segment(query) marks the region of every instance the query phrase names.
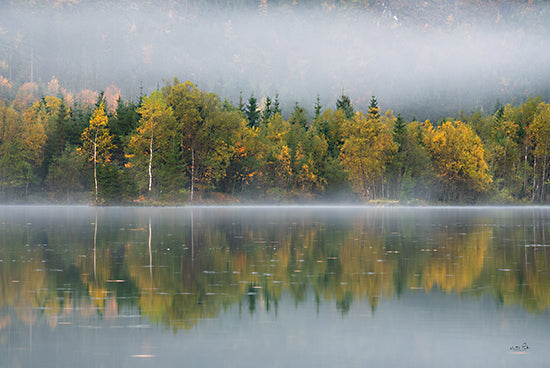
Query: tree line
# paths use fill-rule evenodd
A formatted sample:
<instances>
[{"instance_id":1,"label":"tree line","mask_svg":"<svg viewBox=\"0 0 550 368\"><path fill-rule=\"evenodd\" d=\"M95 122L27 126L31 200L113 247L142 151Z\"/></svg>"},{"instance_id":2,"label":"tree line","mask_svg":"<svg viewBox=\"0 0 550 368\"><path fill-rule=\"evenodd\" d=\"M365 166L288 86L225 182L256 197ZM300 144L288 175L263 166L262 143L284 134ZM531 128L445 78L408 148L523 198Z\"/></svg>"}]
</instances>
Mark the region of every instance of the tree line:
<instances>
[{"instance_id":1,"label":"tree line","mask_svg":"<svg viewBox=\"0 0 550 368\"><path fill-rule=\"evenodd\" d=\"M10 102L0 102L0 200L7 202L45 200L62 201L87 200L97 204L130 203L186 203L260 201L299 201L335 199L368 201L437 202L469 203L474 202L546 202L549 179L550 133L550 105L539 98L530 98L519 106L497 104L493 114L462 113L455 118L433 122L407 121L390 110L382 113L376 97L372 97L367 111L356 111L350 97L343 93L333 108L323 106L318 95L311 113L297 103L287 117L283 115L278 95L259 99L253 94L235 104L213 93L201 90L190 81L182 82L175 79L147 95L142 95L136 100L109 102L104 93L100 93L95 104L69 103L61 96L49 95L34 101L20 97Z\"/></svg>"}]
</instances>

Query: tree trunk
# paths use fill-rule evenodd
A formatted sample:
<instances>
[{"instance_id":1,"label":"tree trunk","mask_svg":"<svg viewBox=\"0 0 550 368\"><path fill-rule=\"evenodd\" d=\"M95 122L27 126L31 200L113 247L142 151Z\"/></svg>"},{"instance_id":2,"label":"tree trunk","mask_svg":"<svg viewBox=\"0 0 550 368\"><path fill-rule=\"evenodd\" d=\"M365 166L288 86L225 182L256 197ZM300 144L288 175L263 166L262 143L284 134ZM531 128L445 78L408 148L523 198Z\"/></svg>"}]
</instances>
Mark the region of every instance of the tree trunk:
<instances>
[{"instance_id":1,"label":"tree trunk","mask_svg":"<svg viewBox=\"0 0 550 368\"><path fill-rule=\"evenodd\" d=\"M96 131L94 143L94 158L93 156L94 164L94 174L95 192L95 201L97 204L98 198L98 190L97 171L97 131Z\"/></svg>"},{"instance_id":2,"label":"tree trunk","mask_svg":"<svg viewBox=\"0 0 550 368\"><path fill-rule=\"evenodd\" d=\"M152 187L152 170L153 150L153 136L154 132L153 127L152 125L151 130L150 149L150 153L148 170L149 176L149 185L148 187L149 197L151 197Z\"/></svg>"},{"instance_id":3,"label":"tree trunk","mask_svg":"<svg viewBox=\"0 0 550 368\"><path fill-rule=\"evenodd\" d=\"M533 193L531 197L531 201L534 201L537 195L537 157L535 154L535 161L533 164Z\"/></svg>"},{"instance_id":4,"label":"tree trunk","mask_svg":"<svg viewBox=\"0 0 550 368\"><path fill-rule=\"evenodd\" d=\"M30 167L28 167L27 170L26 184L25 191L25 201L28 201L28 190L30 178Z\"/></svg>"}]
</instances>

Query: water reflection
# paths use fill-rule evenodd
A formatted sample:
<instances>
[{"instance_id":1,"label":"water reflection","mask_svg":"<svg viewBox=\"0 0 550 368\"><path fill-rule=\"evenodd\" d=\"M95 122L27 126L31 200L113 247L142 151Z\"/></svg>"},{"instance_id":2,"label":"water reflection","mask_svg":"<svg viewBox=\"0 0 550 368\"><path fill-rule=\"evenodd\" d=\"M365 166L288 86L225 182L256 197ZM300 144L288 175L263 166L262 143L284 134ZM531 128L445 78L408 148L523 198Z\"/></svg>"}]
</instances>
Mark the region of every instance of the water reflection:
<instances>
[{"instance_id":1,"label":"water reflection","mask_svg":"<svg viewBox=\"0 0 550 368\"><path fill-rule=\"evenodd\" d=\"M334 305L341 315L347 316L353 309L367 303L370 317L379 312L384 300L406 297L427 297L434 293L493 300L496 304L521 307L531 312L544 312L550 307L549 252L545 233L550 221L550 209L454 209L274 208L183 208L147 209L63 207L2 207L0 214L0 343L13 349L33 349L32 328L37 322L46 323L52 331L77 321L81 326L87 318L98 317L116 325L122 318L135 319L130 326L165 326L175 331L190 329L235 307L239 315L263 313L278 318L281 303L288 298L297 309L313 300L318 315L322 305ZM144 357L152 354L140 352L132 355ZM24 342L23 331L27 331L28 344Z\"/></svg>"}]
</instances>

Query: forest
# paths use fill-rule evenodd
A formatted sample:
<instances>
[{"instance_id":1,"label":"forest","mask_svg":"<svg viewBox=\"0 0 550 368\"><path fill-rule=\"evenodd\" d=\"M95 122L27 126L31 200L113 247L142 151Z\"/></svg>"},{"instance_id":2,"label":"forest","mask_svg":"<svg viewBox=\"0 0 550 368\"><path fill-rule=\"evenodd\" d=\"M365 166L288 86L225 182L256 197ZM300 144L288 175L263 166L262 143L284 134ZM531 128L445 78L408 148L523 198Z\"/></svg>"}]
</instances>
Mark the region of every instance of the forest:
<instances>
[{"instance_id":1,"label":"forest","mask_svg":"<svg viewBox=\"0 0 550 368\"><path fill-rule=\"evenodd\" d=\"M40 98L36 84L28 83L21 87L13 102L0 102L0 197L3 202L91 202L99 204L267 203L325 201L341 201L367 203L546 203L549 180L550 138L550 104L538 97L530 98L517 106L497 104L491 114L462 113L453 118L436 121L407 121L391 110L381 111L376 97L372 95L367 111L356 110L350 97L344 94L331 106L323 106L318 95L310 110L296 102L289 116L284 118L278 95L257 98L254 94L241 97L236 105L214 93L201 90L191 81L167 80L162 87L135 100L124 101L112 87L96 95L91 92L89 103L69 103L60 91L59 82L53 78L48 84L49 94Z\"/></svg>"}]
</instances>

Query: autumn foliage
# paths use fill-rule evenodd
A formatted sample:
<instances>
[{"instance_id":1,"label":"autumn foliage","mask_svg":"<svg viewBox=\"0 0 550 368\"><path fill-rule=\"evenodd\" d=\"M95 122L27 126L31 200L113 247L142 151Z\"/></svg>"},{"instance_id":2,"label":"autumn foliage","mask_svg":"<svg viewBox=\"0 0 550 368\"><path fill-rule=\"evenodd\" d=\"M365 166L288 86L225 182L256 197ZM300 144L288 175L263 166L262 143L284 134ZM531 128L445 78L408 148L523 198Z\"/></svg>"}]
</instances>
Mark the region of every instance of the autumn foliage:
<instances>
[{"instance_id":1,"label":"autumn foliage","mask_svg":"<svg viewBox=\"0 0 550 368\"><path fill-rule=\"evenodd\" d=\"M318 99L314 107L315 116L311 117L306 109L297 104L287 116L283 115L278 97L250 98L249 104L241 103L237 106L213 93L202 91L190 81L182 82L175 79L160 89L133 101L122 101L116 86L109 86L108 93L82 92L88 98L69 106L62 95L37 98L32 84L22 87L11 104L0 103L0 193L3 201L29 201L46 197L51 200L90 199L99 204L140 201L155 203L209 202L222 200L254 202L305 201L336 198L351 201L451 202L455 203L490 202L546 201L550 160L550 108L540 99L529 99L520 106L499 106L494 115L461 113L456 119L447 119L436 123L407 121L390 110L383 114L374 96L367 112L355 111L351 98L344 95L338 100L334 109L322 107ZM53 78L47 89L59 92L63 88ZM249 120L251 108L257 109L254 125Z\"/></svg>"}]
</instances>

